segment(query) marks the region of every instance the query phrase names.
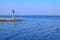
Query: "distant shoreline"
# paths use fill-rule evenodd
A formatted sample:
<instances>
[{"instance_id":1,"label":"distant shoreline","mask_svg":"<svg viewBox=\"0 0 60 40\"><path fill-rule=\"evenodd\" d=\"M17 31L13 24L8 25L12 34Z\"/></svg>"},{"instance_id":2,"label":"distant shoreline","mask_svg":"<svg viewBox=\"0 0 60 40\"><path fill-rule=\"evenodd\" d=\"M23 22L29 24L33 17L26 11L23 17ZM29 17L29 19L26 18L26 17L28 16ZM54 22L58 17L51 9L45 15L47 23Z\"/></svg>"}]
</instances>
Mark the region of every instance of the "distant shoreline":
<instances>
[{"instance_id":1,"label":"distant shoreline","mask_svg":"<svg viewBox=\"0 0 60 40\"><path fill-rule=\"evenodd\" d=\"M59 16L60 18L60 15L14 15L17 16L37 16L35 17L39 16L43 17L41 16L48 16L46 17L53 16L51 17ZM13 16L11 15L0 15L1 16Z\"/></svg>"}]
</instances>

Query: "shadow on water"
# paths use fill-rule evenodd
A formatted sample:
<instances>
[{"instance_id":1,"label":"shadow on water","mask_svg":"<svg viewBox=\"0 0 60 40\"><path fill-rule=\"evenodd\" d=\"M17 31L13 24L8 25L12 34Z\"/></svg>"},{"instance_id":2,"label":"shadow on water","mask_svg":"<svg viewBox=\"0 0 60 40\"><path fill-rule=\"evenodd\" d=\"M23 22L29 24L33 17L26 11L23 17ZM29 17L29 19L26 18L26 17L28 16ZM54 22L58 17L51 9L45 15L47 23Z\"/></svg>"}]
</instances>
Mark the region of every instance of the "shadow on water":
<instances>
[{"instance_id":1,"label":"shadow on water","mask_svg":"<svg viewBox=\"0 0 60 40\"><path fill-rule=\"evenodd\" d=\"M13 32L15 27L14 26L14 22L12 22L12 30Z\"/></svg>"}]
</instances>

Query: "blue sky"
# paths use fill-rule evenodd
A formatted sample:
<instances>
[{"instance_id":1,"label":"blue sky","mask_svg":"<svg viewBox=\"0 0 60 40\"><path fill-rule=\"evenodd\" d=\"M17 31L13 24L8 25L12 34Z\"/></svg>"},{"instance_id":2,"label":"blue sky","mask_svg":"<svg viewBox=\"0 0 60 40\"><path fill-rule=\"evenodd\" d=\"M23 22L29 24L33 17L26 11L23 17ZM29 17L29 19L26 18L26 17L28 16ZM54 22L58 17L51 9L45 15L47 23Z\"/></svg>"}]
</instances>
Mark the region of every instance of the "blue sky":
<instances>
[{"instance_id":1,"label":"blue sky","mask_svg":"<svg viewBox=\"0 0 60 40\"><path fill-rule=\"evenodd\" d=\"M14 9L15 9L15 15L60 15L60 0L0 0L0 15L11 15L11 10Z\"/></svg>"}]
</instances>

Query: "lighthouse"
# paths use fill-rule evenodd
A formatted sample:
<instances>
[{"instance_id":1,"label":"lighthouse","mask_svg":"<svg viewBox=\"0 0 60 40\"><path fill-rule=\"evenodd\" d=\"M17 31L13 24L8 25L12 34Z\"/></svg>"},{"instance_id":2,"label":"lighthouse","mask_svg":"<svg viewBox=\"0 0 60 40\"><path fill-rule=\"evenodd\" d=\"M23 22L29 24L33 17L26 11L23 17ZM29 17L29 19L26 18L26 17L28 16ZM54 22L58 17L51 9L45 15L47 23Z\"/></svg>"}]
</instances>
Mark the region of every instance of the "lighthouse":
<instances>
[{"instance_id":1,"label":"lighthouse","mask_svg":"<svg viewBox=\"0 0 60 40\"><path fill-rule=\"evenodd\" d=\"M14 13L15 13L13 8L12 13L12 20L14 20Z\"/></svg>"},{"instance_id":2,"label":"lighthouse","mask_svg":"<svg viewBox=\"0 0 60 40\"><path fill-rule=\"evenodd\" d=\"M12 13L12 18L0 18L0 22L7 22L12 21L10 22L19 21L23 21L23 20L15 18L14 15L15 12L13 8Z\"/></svg>"}]
</instances>

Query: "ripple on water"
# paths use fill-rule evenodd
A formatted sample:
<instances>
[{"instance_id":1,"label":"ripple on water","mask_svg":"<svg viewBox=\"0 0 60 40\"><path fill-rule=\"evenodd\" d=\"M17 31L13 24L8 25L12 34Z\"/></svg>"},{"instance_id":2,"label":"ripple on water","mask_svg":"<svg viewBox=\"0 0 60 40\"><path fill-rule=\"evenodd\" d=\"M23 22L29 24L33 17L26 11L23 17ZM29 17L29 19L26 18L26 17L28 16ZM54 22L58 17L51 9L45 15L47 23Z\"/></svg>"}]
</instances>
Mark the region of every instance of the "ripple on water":
<instances>
[{"instance_id":1,"label":"ripple on water","mask_svg":"<svg viewBox=\"0 0 60 40\"><path fill-rule=\"evenodd\" d=\"M56 28L56 25L59 25L60 21L59 24L56 20L56 23L55 21L51 21L49 18L49 21L45 20L39 20L41 19L37 20L37 23L36 20L34 21L29 22L31 21L26 22L28 21L24 22L26 21L15 23L15 28L14 32L10 32L9 31L12 31L11 30L11 29L8 31L7 32L7 29L5 29L6 31L1 32L3 31L1 31L0 35L0 39L5 40L59 40L60 38L60 32L57 33L56 30L57 26ZM57 22L58 24L56 24ZM1 23L0 22L0 24L1 24ZM9 23L9 25L10 25L10 24Z\"/></svg>"}]
</instances>

